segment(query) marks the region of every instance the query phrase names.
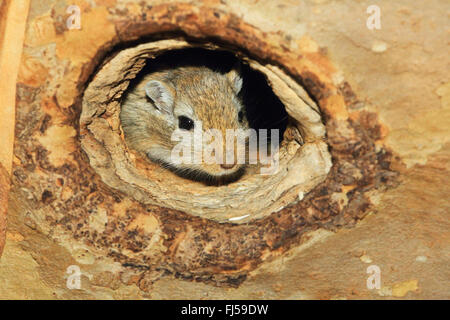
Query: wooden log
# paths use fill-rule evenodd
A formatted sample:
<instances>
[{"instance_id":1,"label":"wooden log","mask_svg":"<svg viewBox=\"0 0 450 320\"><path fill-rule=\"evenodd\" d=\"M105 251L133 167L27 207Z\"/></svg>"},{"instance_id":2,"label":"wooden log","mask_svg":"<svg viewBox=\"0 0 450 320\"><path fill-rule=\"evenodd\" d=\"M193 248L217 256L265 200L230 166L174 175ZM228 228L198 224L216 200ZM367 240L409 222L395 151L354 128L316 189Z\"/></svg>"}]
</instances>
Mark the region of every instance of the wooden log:
<instances>
[{"instance_id":1,"label":"wooden log","mask_svg":"<svg viewBox=\"0 0 450 320\"><path fill-rule=\"evenodd\" d=\"M32 297L43 297L43 287L60 298L90 298L143 296L145 291L160 297L178 297L179 288L197 298L204 298L205 287L209 297L301 297L336 298L377 297L377 292L366 289L366 262L382 266L383 281L419 279L420 297L449 296L435 276L447 273L448 262L442 253L448 248L448 142L448 86L442 63L446 63L442 50L443 38L441 34L419 32L426 25L444 26L432 14L443 10L437 6L415 4L415 10L423 12L423 17L411 22L414 33L400 37L384 24L386 31L348 32L365 11L359 6L356 14L345 5L334 11L335 1L312 5L307 1L301 3L313 13L302 26L304 17L292 16L305 8L286 0L275 10L264 10L270 1L260 1L245 10L217 1L195 1L183 4L167 1L162 5L142 5L143 1L80 0L81 29L68 30L65 1L44 2L36 0L30 14L17 88L18 98L14 160L9 206L9 241L0 266L0 279L12 282L25 260L39 288ZM214 42L259 63L252 66L279 76L279 69L290 76L282 84L272 78L274 85L306 88L320 108L327 133L325 141L333 158L333 166L325 181L309 193L297 195L298 202L257 220L242 224L222 223L137 199L117 189L100 170L112 163L123 170L115 155L129 151L120 146L115 153L101 152L111 135L120 135L120 126L109 112L95 114L95 120L111 132L93 130L95 139L87 139L89 121L81 124L82 98L96 75L126 48L181 35L196 43ZM64 285L67 267L78 265L83 273L81 290L69 290ZM120 88L132 73L123 72L123 79L114 78L117 85L106 87L108 102L118 102ZM395 26L402 30L409 27L403 24L408 10L394 8L390 1L384 1L383 8L390 8L399 21ZM352 19L342 19L339 24L318 19L324 11L349 14ZM168 275L190 280L194 279L225 286L243 286L233 291L177 280ZM443 55L438 64L416 42L424 40L430 52ZM87 155L83 149L82 139L98 144L85 149L99 152ZM404 175L401 187L395 187L397 171ZM305 27L312 38L320 39L319 44L298 31ZM386 40L386 44L369 43L375 37ZM336 233L318 229L338 230L343 227L349 228ZM21 294L21 283L14 287L17 295ZM339 67L331 63L330 57L337 59ZM7 286L0 286L0 293L8 291ZM438 88L434 97L429 88ZM18 261L17 256L28 256Z\"/></svg>"},{"instance_id":2,"label":"wooden log","mask_svg":"<svg viewBox=\"0 0 450 320\"><path fill-rule=\"evenodd\" d=\"M23 45L25 28L30 0L5 0L0 2L0 105L0 139L1 143L0 154L0 257L2 252L6 230L6 223L7 203L9 187L9 176L11 172L11 168L13 156L14 130L15 124L15 106L16 82L21 56Z\"/></svg>"},{"instance_id":3,"label":"wooden log","mask_svg":"<svg viewBox=\"0 0 450 320\"><path fill-rule=\"evenodd\" d=\"M10 184L9 174L0 162L0 256L1 256L5 242L6 228L6 217L8 200L8 196Z\"/></svg>"},{"instance_id":4,"label":"wooden log","mask_svg":"<svg viewBox=\"0 0 450 320\"><path fill-rule=\"evenodd\" d=\"M114 274L139 273L134 279L142 290L149 290L151 281L161 273L171 273L178 276L232 286L241 284L250 270L305 240L307 232L322 227L334 230L342 226L351 226L366 215L371 205L370 192L390 185L395 174L390 167L392 154L381 146L377 151L374 141L383 138L376 115L365 111L350 116L345 100L352 90L341 91L344 80L337 81L336 69L321 51L303 52L301 48L283 46L286 38L277 33L266 34L232 13L199 4L181 4L177 3L141 8L139 19L117 14L110 15L104 7L91 8L82 14L81 29L68 30L65 22L68 16L62 7L52 14L35 17L31 20L26 39L27 46L18 83L17 129L13 186L14 202L20 209L18 224L27 219L34 228L54 239L67 250L82 247L104 265L110 264L109 258L121 265ZM226 206L214 215L202 217L198 211L191 214L188 206L179 207L169 202L151 201L152 193L140 195L146 186L138 183L146 178L143 173L126 169L134 164L124 156L130 154L121 140L117 113L121 95L143 64L147 53L130 48L158 37L176 38L180 32L211 48L224 48L249 61L251 66L266 75L273 90L285 104L287 111L307 133L304 148L293 149L293 153L305 150L316 141L326 148L325 140L334 160L331 170L303 193L288 194L290 200L265 212L257 206L253 215L261 219L239 224L221 218L235 217L244 213L232 212L231 205L245 207L246 199L232 202L238 183L215 189L197 188L198 193L217 193L211 202L229 201L229 211ZM153 179L168 180L157 188L159 198L175 199L181 192L183 182L163 173ZM301 176L290 169L288 174L273 185L260 183L263 192L275 193L280 185ZM317 118L318 113L296 102L306 89L321 110L322 120ZM202 207L200 197L185 197L192 209ZM306 162L312 170L322 159L306 155ZM322 158L327 172L330 165L328 156ZM324 137L322 121L326 123L327 141ZM221 40L210 42L213 35Z\"/></svg>"}]
</instances>

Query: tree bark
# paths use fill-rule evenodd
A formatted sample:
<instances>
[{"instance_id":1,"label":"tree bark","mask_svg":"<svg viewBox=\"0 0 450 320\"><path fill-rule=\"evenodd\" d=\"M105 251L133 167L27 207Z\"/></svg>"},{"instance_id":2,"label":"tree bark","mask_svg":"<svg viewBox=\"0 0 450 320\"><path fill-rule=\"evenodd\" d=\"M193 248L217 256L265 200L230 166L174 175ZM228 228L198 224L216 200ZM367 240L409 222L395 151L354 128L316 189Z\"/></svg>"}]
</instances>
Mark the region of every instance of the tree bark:
<instances>
[{"instance_id":1,"label":"tree bark","mask_svg":"<svg viewBox=\"0 0 450 320\"><path fill-rule=\"evenodd\" d=\"M370 298L391 297L448 298L449 203L449 112L448 43L440 30L445 27L444 0L422 4L405 1L383 1L382 30L367 30L364 19L367 7L355 1L268 1L240 0L240 7L229 1L193 1L188 4L175 1L127 1L103 0L77 1L81 11L81 29L67 30L66 2L32 0L18 81L3 77L9 88L1 91L11 101L17 83L16 121L10 103L1 104L0 142L7 141L0 171L0 236L5 233L5 215L10 178L7 248L0 262L0 296L76 298L184 298L179 293L200 299L205 297L228 298ZM297 194L298 202L255 222L240 224L224 224L142 201L115 188L121 176L112 183L96 171L110 169L111 153L102 151L112 134L120 137L120 127L111 113L93 112L98 125L110 130L111 134L92 134L80 127L83 94L99 70L114 58L116 51L136 45L140 41L158 40L187 35L190 40L211 41L248 55L272 70L279 68L306 89L320 108L327 131L326 140L333 158L333 166L325 183L307 194ZM373 264L381 266L384 290L369 290L366 286L366 268ZM77 265L83 273L81 291L66 288L67 267ZM124 82L116 81L106 90L108 102L119 104L118 92ZM10 176L12 134L15 126L14 166ZM16 277L18 271L28 277L27 291ZM10 68L21 55L13 55L5 67ZM83 151L82 139L93 145ZM0 8L13 1L0 1ZM98 149L94 156L84 151ZM233 291L219 286L236 286Z\"/></svg>"}]
</instances>

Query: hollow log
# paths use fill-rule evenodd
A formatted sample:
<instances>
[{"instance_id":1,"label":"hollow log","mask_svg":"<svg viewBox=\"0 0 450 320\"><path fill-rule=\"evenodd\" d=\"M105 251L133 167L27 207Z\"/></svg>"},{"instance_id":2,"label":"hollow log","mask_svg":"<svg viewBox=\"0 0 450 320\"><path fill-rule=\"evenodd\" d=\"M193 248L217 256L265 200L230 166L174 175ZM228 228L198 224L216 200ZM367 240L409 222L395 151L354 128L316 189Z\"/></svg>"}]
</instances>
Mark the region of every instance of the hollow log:
<instances>
[{"instance_id":1,"label":"hollow log","mask_svg":"<svg viewBox=\"0 0 450 320\"><path fill-rule=\"evenodd\" d=\"M2 105L12 107L11 99L15 97L15 108L1 108L1 132L7 147L0 152L0 254L3 243L7 196L10 187L6 249L0 261L0 296L44 298L137 298L180 297L175 288L181 287L193 297L202 298L202 289L215 297L244 297L311 298L450 297L449 287L434 274L448 274L449 233L448 142L449 80L445 68L450 64L443 36L428 36L446 21L433 18L446 5L438 0L426 6L430 9L420 16L415 15L425 4L385 4L381 7L397 16L394 22L386 13L381 29L369 30L365 5L333 2L241 1L241 7L222 1L75 1L71 7L65 1L41 2L32 0L29 11L25 2L0 1L1 27L5 29L0 57L1 67L18 76L2 77L0 94ZM248 174L236 183L218 187L186 181L147 161L128 147L119 120L122 95L143 69L165 52L190 48L229 52L262 77L286 109L290 122L280 147L280 173L266 177ZM366 268L374 264L382 268L383 288L368 289ZM73 291L69 282L73 268L81 271L81 289ZM30 280L29 290L20 290L20 282L12 278L13 272L23 272ZM11 19L16 23L11 41L8 28ZM426 59L432 51L440 63ZM333 12L334 21L323 20ZM26 23L25 39L20 35ZM13 19L14 13L21 12L20 18ZM391 31L403 25L398 34ZM431 263L429 270L420 266Z\"/></svg>"},{"instance_id":2,"label":"hollow log","mask_svg":"<svg viewBox=\"0 0 450 320\"><path fill-rule=\"evenodd\" d=\"M2 74L0 81L0 119L2 119L0 130L0 140L2 143L2 147L0 151L0 255L1 257L5 239L7 204L8 194L10 185L9 178L11 173L11 169L13 154L13 148L15 117L15 107L16 79L19 67L24 37L25 24L29 5L29 1L12 1L6 0L0 2L0 74Z\"/></svg>"}]
</instances>

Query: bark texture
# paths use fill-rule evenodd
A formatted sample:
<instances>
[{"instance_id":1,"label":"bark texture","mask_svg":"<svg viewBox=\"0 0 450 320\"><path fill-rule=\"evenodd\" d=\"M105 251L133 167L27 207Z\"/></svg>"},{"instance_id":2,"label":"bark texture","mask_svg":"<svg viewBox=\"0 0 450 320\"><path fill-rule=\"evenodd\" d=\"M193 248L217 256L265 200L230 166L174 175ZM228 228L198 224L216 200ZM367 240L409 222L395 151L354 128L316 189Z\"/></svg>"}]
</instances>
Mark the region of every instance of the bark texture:
<instances>
[{"instance_id":1,"label":"bark texture","mask_svg":"<svg viewBox=\"0 0 450 320\"><path fill-rule=\"evenodd\" d=\"M5 242L6 228L6 216L7 212L8 196L10 184L9 175L0 162L0 256L2 254Z\"/></svg>"},{"instance_id":2,"label":"bark texture","mask_svg":"<svg viewBox=\"0 0 450 320\"><path fill-rule=\"evenodd\" d=\"M0 3L0 73L2 76L0 79L0 114L1 123L0 128L0 140L2 144L0 151L0 257L4 245L6 222L7 203L9 187L9 176L11 172L11 168L13 156L13 149L15 118L15 107L16 79L18 71L23 44L26 19L28 12L29 4L29 0L21 0L17 1L3 0Z\"/></svg>"},{"instance_id":3,"label":"bark texture","mask_svg":"<svg viewBox=\"0 0 450 320\"><path fill-rule=\"evenodd\" d=\"M162 206L220 222L247 223L267 216L297 202L299 194L305 194L324 181L331 167L331 159L325 139L325 127L322 122L319 109L303 89L278 68L272 66L264 67L255 61L248 61L250 65L266 76L275 93L283 103L291 119L284 140L281 144L278 154L279 161L270 165L250 166L245 174L235 183L218 187L213 187L181 178L167 170L161 170L159 165L150 163L128 148L125 141L119 119L120 105L120 96L127 87L130 80L139 72L145 63L151 64L158 55L168 51L195 47L200 49L201 45L173 39L151 42L120 51L99 70L84 92L80 120L81 147L89 157L89 163L107 185L142 203ZM301 143L294 139L293 132L302 132ZM208 50L220 50L219 47L208 44Z\"/></svg>"},{"instance_id":4,"label":"bark texture","mask_svg":"<svg viewBox=\"0 0 450 320\"><path fill-rule=\"evenodd\" d=\"M349 1L320 3L306 1L299 4L288 1L242 1L239 6L219 1L185 3L165 2L103 1L77 1L82 13L82 30L67 30L66 2L32 2L18 82L15 153L8 226L8 247L0 263L1 295L36 297L78 298L127 297L179 298L179 288L191 297L277 298L448 297L449 253L448 151L449 78L442 67L449 64L443 39L428 37L434 29L446 24L433 16L447 7L444 1L434 1L427 4L427 12L418 4L385 2L382 10L390 10L380 31L365 30L366 6ZM253 59L268 68L278 68L304 86L320 108L327 132L326 140L334 163L326 179L298 202L259 220L240 225L222 224L174 210L137 201L106 184L92 166L80 143L85 133L79 127L83 93L96 72L122 49L134 46L143 39L150 41L173 37L214 43ZM366 266L378 264L383 272L383 289L370 291L366 286ZM82 290L72 291L66 288L67 268L77 264L83 272ZM20 270L29 278L28 290L20 293L21 284L10 276ZM233 290L224 290L220 286L236 286ZM428 59L430 51L439 64ZM110 91L112 101L117 92ZM403 26L398 33L391 31Z\"/></svg>"}]
</instances>

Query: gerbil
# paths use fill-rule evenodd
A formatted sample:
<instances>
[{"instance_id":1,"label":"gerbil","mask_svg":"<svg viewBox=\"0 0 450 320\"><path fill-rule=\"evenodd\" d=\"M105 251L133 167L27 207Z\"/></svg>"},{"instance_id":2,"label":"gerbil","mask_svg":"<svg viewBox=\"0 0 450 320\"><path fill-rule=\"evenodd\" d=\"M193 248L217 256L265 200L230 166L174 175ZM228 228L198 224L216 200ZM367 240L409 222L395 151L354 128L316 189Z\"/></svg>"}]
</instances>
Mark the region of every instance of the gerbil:
<instances>
[{"instance_id":1,"label":"gerbil","mask_svg":"<svg viewBox=\"0 0 450 320\"><path fill-rule=\"evenodd\" d=\"M129 92L123 100L120 116L122 127L128 144L132 148L153 161L183 177L209 184L218 185L235 181L245 172L245 164L235 162L230 164L220 163L207 164L204 160L200 163L185 163L177 164L171 157L171 152L178 142L171 139L173 133L177 128L190 135L195 144L194 127L201 125L203 130L216 129L222 133L224 147L226 143L226 129L248 129L249 125L245 115L245 109L238 95L242 87L242 81L238 67L233 67L231 71L224 74L202 66L185 66L146 74ZM234 153L237 146L233 145Z\"/></svg>"}]
</instances>

